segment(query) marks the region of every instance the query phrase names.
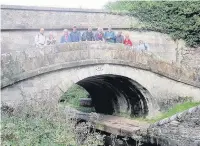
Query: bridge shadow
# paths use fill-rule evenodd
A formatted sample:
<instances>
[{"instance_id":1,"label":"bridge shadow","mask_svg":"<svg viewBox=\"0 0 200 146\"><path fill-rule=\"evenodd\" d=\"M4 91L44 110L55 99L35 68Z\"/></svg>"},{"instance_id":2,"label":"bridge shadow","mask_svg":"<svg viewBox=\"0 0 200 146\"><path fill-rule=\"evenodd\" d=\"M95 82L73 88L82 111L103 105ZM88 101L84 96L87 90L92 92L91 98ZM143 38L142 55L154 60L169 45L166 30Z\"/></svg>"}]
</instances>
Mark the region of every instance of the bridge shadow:
<instances>
[{"instance_id":1,"label":"bridge shadow","mask_svg":"<svg viewBox=\"0 0 200 146\"><path fill-rule=\"evenodd\" d=\"M123 113L128 114L132 117L143 117L147 116L149 111L148 102L148 98L151 96L147 89L135 81L129 78L122 76L116 75L107 74L103 75L99 75L86 78L76 83L78 84L78 85L83 87L90 95L92 99L92 103L97 113L110 114L110 115L114 114Z\"/></svg>"}]
</instances>

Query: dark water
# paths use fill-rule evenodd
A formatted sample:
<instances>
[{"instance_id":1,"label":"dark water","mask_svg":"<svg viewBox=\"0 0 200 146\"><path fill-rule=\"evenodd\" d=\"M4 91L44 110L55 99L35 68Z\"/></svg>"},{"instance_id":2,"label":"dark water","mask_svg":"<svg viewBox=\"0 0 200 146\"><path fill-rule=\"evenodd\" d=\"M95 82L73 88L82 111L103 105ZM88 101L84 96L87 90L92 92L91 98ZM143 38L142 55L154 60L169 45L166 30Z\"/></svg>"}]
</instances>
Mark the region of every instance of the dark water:
<instances>
[{"instance_id":1,"label":"dark water","mask_svg":"<svg viewBox=\"0 0 200 146\"><path fill-rule=\"evenodd\" d=\"M132 139L130 139L126 141L121 138L118 138L114 140L108 136L106 136L104 142L104 146L114 146L112 145L117 146L161 146L156 144L147 143L136 141Z\"/></svg>"},{"instance_id":2,"label":"dark water","mask_svg":"<svg viewBox=\"0 0 200 146\"><path fill-rule=\"evenodd\" d=\"M131 138L126 138L126 141L125 138L126 137L118 136L113 139L111 135L109 133L100 131L96 131L102 134L103 135L107 135L104 138L104 145L101 146L161 146L157 144L154 144L142 142L139 145L139 141L137 141Z\"/></svg>"}]
</instances>

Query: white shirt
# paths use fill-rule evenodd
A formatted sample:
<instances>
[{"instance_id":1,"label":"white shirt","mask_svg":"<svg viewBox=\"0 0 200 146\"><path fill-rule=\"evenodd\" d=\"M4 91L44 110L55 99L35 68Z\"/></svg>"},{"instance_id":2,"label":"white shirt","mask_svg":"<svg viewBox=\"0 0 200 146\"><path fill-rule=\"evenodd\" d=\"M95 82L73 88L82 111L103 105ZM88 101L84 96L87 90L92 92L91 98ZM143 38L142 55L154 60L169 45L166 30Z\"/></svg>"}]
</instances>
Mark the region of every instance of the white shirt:
<instances>
[{"instance_id":1,"label":"white shirt","mask_svg":"<svg viewBox=\"0 0 200 146\"><path fill-rule=\"evenodd\" d=\"M35 37L35 42L36 46L42 46L46 44L46 38L44 34L38 33Z\"/></svg>"},{"instance_id":2,"label":"white shirt","mask_svg":"<svg viewBox=\"0 0 200 146\"><path fill-rule=\"evenodd\" d=\"M137 50L140 51L148 50L149 52L149 45L145 43L141 43L143 44L139 44L137 47Z\"/></svg>"}]
</instances>

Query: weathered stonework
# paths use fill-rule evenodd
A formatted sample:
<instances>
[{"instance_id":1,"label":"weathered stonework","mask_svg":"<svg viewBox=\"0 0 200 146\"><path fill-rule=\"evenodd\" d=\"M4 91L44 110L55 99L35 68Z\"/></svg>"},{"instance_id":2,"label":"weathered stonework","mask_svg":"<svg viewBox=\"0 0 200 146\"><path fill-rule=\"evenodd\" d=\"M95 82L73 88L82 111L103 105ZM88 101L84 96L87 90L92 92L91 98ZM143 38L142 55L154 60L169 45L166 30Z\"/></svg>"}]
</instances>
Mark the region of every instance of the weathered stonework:
<instances>
[{"instance_id":1,"label":"weathered stonework","mask_svg":"<svg viewBox=\"0 0 200 146\"><path fill-rule=\"evenodd\" d=\"M14 6L2 5L1 10L2 17L1 34L1 49L2 53L26 49L28 45L29 47L34 46L34 38L38 32L40 27L44 27L46 36L51 29L54 33L58 44L64 28L68 28L71 30L72 26L75 25L82 31L87 29L88 25L89 26L93 27L95 31L98 27L107 28L110 24L114 29L116 31L122 31L124 35L127 33L131 36L130 37L133 42L134 46L138 45L139 40L143 40L145 42L149 44L151 53L152 52L163 60L170 62L175 62L194 68L199 68L200 61L198 59L200 55L198 51L194 51L194 49L186 47L184 41L175 41L171 39L168 35L157 32L140 30L141 24L137 19L129 15L119 14L112 14L109 12L104 10L82 9L73 9L59 8L41 7L19 6Z\"/></svg>"},{"instance_id":2,"label":"weathered stonework","mask_svg":"<svg viewBox=\"0 0 200 146\"><path fill-rule=\"evenodd\" d=\"M160 57L162 60L170 62L176 62L176 53L175 49L177 45L176 44L169 36L161 33L150 31L146 32L142 31L130 30L132 31L120 30L115 30L115 32L120 31L122 31L124 35L129 34L135 48L139 44L139 40L142 40L149 44L150 48L150 52L151 52ZM18 50L22 50L27 49L27 46L32 47L36 44L34 44L34 39L37 33L38 33L38 29L33 31L6 31L2 32L2 37L1 35L2 42L1 46L2 46L1 53L10 52ZM58 45L60 41L60 38L63 34L63 30L59 30L53 31L53 32L57 41ZM45 31L45 35L48 35L49 31ZM96 27L95 29L94 33L96 31ZM84 30L80 31L83 32L83 31Z\"/></svg>"},{"instance_id":3,"label":"weathered stonework","mask_svg":"<svg viewBox=\"0 0 200 146\"><path fill-rule=\"evenodd\" d=\"M116 31L122 31L124 35L128 33L133 42L134 46L138 45L139 40L143 40L144 42L148 43L150 47L150 51L160 56L163 60L171 62L176 62L176 53L175 49L177 45L168 35L156 32L148 31L133 30L130 28L135 28L137 29L141 27L140 22L135 18L126 15L112 14L107 11L103 10L74 9L70 9L41 7L14 6L13 6L9 6L3 5L1 9L2 15L2 30L1 37L2 41L1 45L2 47L1 52L8 52L25 49L29 46L34 46L34 38L38 32L41 27L45 27L45 34L48 35L49 30L53 31L58 44L63 33L63 28L70 28L70 31L73 25L76 25L81 31L86 30L88 26L92 26L95 31L98 27L107 28L110 24L114 29Z\"/></svg>"},{"instance_id":4,"label":"weathered stonework","mask_svg":"<svg viewBox=\"0 0 200 146\"><path fill-rule=\"evenodd\" d=\"M3 20L1 25L1 29L38 29L42 27L46 28L47 29L53 29L72 28L73 25L75 25L79 28L87 28L88 26L95 27L108 27L108 25L110 25L114 28L130 28L130 26L138 25L138 21L134 18L124 15L114 15L102 10L73 9L53 8L38 7L16 6L9 6L3 5L1 8L1 13Z\"/></svg>"},{"instance_id":5,"label":"weathered stonework","mask_svg":"<svg viewBox=\"0 0 200 146\"><path fill-rule=\"evenodd\" d=\"M193 71L178 67L174 64L167 63L154 58L150 55L143 53L135 52L119 44L111 44L92 42L83 42L81 43L71 43L62 45L52 46L40 49L34 48L27 49L23 51L19 51L15 52L2 54L1 58L2 60L2 88L2 101L10 103L17 103L25 97L27 100L37 98L54 98L58 99L72 84L91 76L110 74L127 77L137 82L149 91L152 96L152 100L156 100L153 105L150 101L150 107L154 108L158 103L175 98L180 97L190 96L196 101L200 101L200 96L199 82L195 80L195 76L193 76ZM153 114L154 110L150 108L151 112L150 114Z\"/></svg>"},{"instance_id":6,"label":"weathered stonework","mask_svg":"<svg viewBox=\"0 0 200 146\"><path fill-rule=\"evenodd\" d=\"M119 44L109 44L101 42L84 42L80 43L75 43L63 44L52 46L48 46L41 49L39 48L30 48L25 50L1 54L2 62L2 87L3 87L21 80L47 72L65 68L81 66L85 65L102 64L108 63L113 64L127 65L133 67L138 68L156 73L174 80L188 84L193 86L200 87L199 82L196 75L194 70L189 70L180 67L175 64L167 63L156 58L149 54L144 53L136 52L127 48L123 45Z\"/></svg>"},{"instance_id":7,"label":"weathered stonework","mask_svg":"<svg viewBox=\"0 0 200 146\"><path fill-rule=\"evenodd\" d=\"M148 132L149 136L153 143L159 143L160 145L169 146L175 146L173 145L180 146L199 146L200 144L200 106L196 106L196 107L191 108L188 110L181 113L176 114L169 118L167 118L156 123L152 125L151 126L148 130ZM156 140L156 141L153 140L157 139Z\"/></svg>"}]
</instances>

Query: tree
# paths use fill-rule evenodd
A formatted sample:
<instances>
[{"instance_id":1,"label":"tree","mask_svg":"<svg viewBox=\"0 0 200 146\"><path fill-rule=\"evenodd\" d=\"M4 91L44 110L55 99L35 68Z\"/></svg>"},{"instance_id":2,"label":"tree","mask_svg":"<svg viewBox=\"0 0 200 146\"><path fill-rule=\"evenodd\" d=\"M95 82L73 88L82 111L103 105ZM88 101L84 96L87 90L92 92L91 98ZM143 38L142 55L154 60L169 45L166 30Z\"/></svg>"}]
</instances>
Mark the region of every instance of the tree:
<instances>
[{"instance_id":1,"label":"tree","mask_svg":"<svg viewBox=\"0 0 200 146\"><path fill-rule=\"evenodd\" d=\"M186 44L191 47L199 47L200 45L200 1L114 1L116 2L111 2L106 5L105 7L110 10L119 11L128 11L130 15L131 15L138 18L139 20L145 24L144 27L146 29L150 29L156 31L158 31L169 34L173 39L181 39L185 40Z\"/></svg>"}]
</instances>

